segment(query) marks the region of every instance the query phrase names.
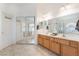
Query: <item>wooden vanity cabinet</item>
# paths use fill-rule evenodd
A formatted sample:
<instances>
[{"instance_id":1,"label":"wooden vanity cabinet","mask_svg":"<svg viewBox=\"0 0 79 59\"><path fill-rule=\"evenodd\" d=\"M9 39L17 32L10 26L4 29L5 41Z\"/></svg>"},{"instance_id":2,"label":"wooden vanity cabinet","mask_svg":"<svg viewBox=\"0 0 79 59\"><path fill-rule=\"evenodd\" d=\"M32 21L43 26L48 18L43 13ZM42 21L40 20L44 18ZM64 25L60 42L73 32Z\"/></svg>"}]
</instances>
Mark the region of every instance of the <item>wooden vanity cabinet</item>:
<instances>
[{"instance_id":1,"label":"wooden vanity cabinet","mask_svg":"<svg viewBox=\"0 0 79 59\"><path fill-rule=\"evenodd\" d=\"M50 49L50 45L48 44L50 44L50 40L48 36L40 35L38 35L38 44L39 44L45 47L46 48Z\"/></svg>"},{"instance_id":2,"label":"wooden vanity cabinet","mask_svg":"<svg viewBox=\"0 0 79 59\"><path fill-rule=\"evenodd\" d=\"M38 35L38 44L39 44L53 52L59 55L68 56L77 56L78 55L79 57L79 42L71 40L66 39L59 37L52 37L44 35Z\"/></svg>"},{"instance_id":3,"label":"wooden vanity cabinet","mask_svg":"<svg viewBox=\"0 0 79 59\"><path fill-rule=\"evenodd\" d=\"M60 44L56 42L55 42L53 38L51 38L50 41L50 50L54 52L59 55L61 54L60 51Z\"/></svg>"},{"instance_id":4,"label":"wooden vanity cabinet","mask_svg":"<svg viewBox=\"0 0 79 59\"><path fill-rule=\"evenodd\" d=\"M59 40L62 42L61 45L61 55L68 56L77 56L77 42L65 39L62 40L64 41Z\"/></svg>"},{"instance_id":5,"label":"wooden vanity cabinet","mask_svg":"<svg viewBox=\"0 0 79 59\"><path fill-rule=\"evenodd\" d=\"M61 45L61 55L66 56L77 56L77 49L73 47L66 45Z\"/></svg>"}]
</instances>

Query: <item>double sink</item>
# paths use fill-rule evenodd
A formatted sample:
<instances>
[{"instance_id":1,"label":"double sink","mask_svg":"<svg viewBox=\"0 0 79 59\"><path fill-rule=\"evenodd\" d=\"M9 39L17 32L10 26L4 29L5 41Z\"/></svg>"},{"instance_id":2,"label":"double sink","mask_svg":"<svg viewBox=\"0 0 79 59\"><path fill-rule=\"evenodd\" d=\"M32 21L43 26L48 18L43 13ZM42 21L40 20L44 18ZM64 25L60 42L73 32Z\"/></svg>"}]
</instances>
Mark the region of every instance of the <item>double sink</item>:
<instances>
[{"instance_id":1,"label":"double sink","mask_svg":"<svg viewBox=\"0 0 79 59\"><path fill-rule=\"evenodd\" d=\"M61 34L54 35L52 34L44 34L44 35L56 37L64 38L69 40L78 41L79 41L79 35L77 34L63 34L65 35Z\"/></svg>"}]
</instances>

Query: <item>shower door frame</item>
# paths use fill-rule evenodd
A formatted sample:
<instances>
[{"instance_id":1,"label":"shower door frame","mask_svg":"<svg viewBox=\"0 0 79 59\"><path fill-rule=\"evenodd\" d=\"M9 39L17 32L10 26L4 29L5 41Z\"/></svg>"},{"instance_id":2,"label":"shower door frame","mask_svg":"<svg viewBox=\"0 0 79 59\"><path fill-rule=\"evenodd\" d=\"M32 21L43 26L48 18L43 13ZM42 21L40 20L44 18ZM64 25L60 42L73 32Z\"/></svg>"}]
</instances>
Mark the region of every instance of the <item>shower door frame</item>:
<instances>
[{"instance_id":1,"label":"shower door frame","mask_svg":"<svg viewBox=\"0 0 79 59\"><path fill-rule=\"evenodd\" d=\"M25 21L27 17L28 18L29 18L33 17L34 21L33 23L34 25L34 42L36 40L35 37L35 22L36 24L35 20L35 16L18 16L17 18L16 16L16 20L18 17L23 17ZM23 41L24 37L25 34L21 34L23 35L21 36ZM21 32L23 33L22 28L21 26ZM31 44L36 44L36 41L35 43L31 43ZM22 22L21 25L22 27ZM21 43L24 44L25 44L25 43ZM21 44L20 42L19 44ZM25 29L26 29L26 28L25 27ZM29 31L29 30L28 29L28 31ZM17 37L17 34L16 35ZM16 40L17 40L17 39L16 38ZM18 44L18 43L17 42L17 44ZM27 44L28 43L26 43L26 44ZM29 43L29 44L30 44L30 43Z\"/></svg>"},{"instance_id":2,"label":"shower door frame","mask_svg":"<svg viewBox=\"0 0 79 59\"><path fill-rule=\"evenodd\" d=\"M25 21L27 18L30 18L33 17L34 20L33 24L34 24L34 35L35 35L35 16L25 16ZM28 33L29 33L29 24L28 24ZM35 36L34 36L34 40L35 40ZM25 31L26 31L26 28L25 28ZM26 23L25 23L26 24ZM26 27L26 26L25 27Z\"/></svg>"}]
</instances>

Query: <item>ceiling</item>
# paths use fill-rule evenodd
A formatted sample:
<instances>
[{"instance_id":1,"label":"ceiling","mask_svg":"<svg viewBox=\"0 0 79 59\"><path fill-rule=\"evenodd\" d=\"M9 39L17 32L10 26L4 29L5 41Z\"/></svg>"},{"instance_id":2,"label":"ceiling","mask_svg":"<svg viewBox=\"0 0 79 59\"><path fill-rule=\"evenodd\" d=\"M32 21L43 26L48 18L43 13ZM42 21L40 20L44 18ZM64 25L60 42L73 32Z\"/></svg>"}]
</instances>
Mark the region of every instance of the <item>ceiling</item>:
<instances>
[{"instance_id":1,"label":"ceiling","mask_svg":"<svg viewBox=\"0 0 79 59\"><path fill-rule=\"evenodd\" d=\"M40 16L41 14L44 14L48 12L57 12L59 8L65 5L67 5L68 3L5 3L5 6L10 7L11 5L13 8L16 7L17 10L17 13L19 16L22 16L22 15L24 16L24 15L29 16L30 15L30 16L33 16L34 15L35 16L35 15L39 15ZM15 6L13 7L13 6Z\"/></svg>"},{"instance_id":2,"label":"ceiling","mask_svg":"<svg viewBox=\"0 0 79 59\"><path fill-rule=\"evenodd\" d=\"M54 17L58 16L59 14L63 15L62 13L64 13L63 11L61 11L62 13L60 13L60 9L61 9L61 7L64 7L69 5L71 6L71 9L75 9L75 10L72 10L72 11L71 10L69 11L69 10L67 10L69 13L72 13L73 11L75 12L76 9L79 10L79 9L76 8L79 8L79 4L78 3L75 4L75 3L4 3L4 10L5 10L5 12L7 12L7 13L11 13L15 15L18 17L18 16L23 16L24 17L24 16L36 16L37 19L39 20L42 20L45 19L45 20L50 18L52 19ZM50 16L52 16L50 17ZM51 18L52 17L52 18ZM38 21L39 22L39 21Z\"/></svg>"},{"instance_id":3,"label":"ceiling","mask_svg":"<svg viewBox=\"0 0 79 59\"><path fill-rule=\"evenodd\" d=\"M68 3L43 3L45 4L41 3L43 4L38 4L37 9L37 13L39 16L39 17L45 14L50 12L51 13L55 15L59 10L60 8L66 5L68 5Z\"/></svg>"}]
</instances>

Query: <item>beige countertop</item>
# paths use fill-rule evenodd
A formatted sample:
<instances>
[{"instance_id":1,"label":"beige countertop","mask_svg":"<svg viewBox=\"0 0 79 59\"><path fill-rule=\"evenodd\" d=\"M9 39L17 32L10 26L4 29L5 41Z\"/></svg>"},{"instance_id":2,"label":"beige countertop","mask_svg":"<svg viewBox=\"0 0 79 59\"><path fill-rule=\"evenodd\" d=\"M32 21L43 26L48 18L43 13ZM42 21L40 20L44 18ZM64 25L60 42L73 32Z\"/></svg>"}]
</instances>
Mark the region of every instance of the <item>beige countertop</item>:
<instances>
[{"instance_id":1,"label":"beige countertop","mask_svg":"<svg viewBox=\"0 0 79 59\"><path fill-rule=\"evenodd\" d=\"M62 38L63 39L75 41L79 41L79 35L71 34L66 34L64 38L63 35L64 34L59 34L56 36L55 36L48 34L43 34L43 33L40 35L44 35L57 38Z\"/></svg>"}]
</instances>

